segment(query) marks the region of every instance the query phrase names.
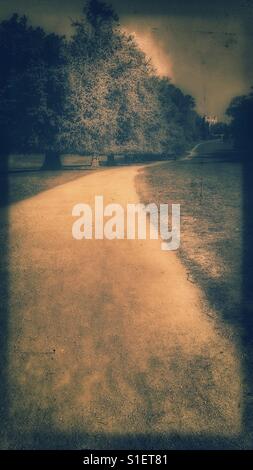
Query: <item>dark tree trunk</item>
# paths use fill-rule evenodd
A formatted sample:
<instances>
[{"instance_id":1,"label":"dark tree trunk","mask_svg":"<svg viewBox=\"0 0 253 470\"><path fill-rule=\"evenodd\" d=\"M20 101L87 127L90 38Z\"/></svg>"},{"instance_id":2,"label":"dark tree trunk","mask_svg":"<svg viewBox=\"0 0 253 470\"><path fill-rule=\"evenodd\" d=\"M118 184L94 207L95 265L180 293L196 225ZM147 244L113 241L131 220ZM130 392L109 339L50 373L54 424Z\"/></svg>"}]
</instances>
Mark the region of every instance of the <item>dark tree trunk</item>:
<instances>
[{"instance_id":1,"label":"dark tree trunk","mask_svg":"<svg viewBox=\"0 0 253 470\"><path fill-rule=\"evenodd\" d=\"M45 159L42 168L42 170L52 170L50 171L60 170L62 167L61 161L59 153L58 153L54 151L47 151L45 155Z\"/></svg>"},{"instance_id":2,"label":"dark tree trunk","mask_svg":"<svg viewBox=\"0 0 253 470\"><path fill-rule=\"evenodd\" d=\"M9 154L7 153L2 153L3 148L2 150L1 148L0 155L0 178L1 176L0 185L0 208L1 206L5 206L8 204L9 200L9 188L8 167L8 160Z\"/></svg>"},{"instance_id":3,"label":"dark tree trunk","mask_svg":"<svg viewBox=\"0 0 253 470\"><path fill-rule=\"evenodd\" d=\"M109 154L107 158L107 165L110 166L114 166L115 164L115 158L113 154Z\"/></svg>"},{"instance_id":4,"label":"dark tree trunk","mask_svg":"<svg viewBox=\"0 0 253 470\"><path fill-rule=\"evenodd\" d=\"M2 153L2 151L0 151L0 173L7 173L8 171L8 165L9 157L8 153Z\"/></svg>"},{"instance_id":5,"label":"dark tree trunk","mask_svg":"<svg viewBox=\"0 0 253 470\"><path fill-rule=\"evenodd\" d=\"M7 130L5 126L2 126L0 130L0 172L3 173L7 173L8 171L8 166L10 151L10 141L8 133L8 128Z\"/></svg>"},{"instance_id":6,"label":"dark tree trunk","mask_svg":"<svg viewBox=\"0 0 253 470\"><path fill-rule=\"evenodd\" d=\"M0 200L0 206L4 206L8 204L9 200L9 180L8 175L9 163L10 147L10 143L8 134L8 130L2 126L0 130L0 173L1 177Z\"/></svg>"}]
</instances>

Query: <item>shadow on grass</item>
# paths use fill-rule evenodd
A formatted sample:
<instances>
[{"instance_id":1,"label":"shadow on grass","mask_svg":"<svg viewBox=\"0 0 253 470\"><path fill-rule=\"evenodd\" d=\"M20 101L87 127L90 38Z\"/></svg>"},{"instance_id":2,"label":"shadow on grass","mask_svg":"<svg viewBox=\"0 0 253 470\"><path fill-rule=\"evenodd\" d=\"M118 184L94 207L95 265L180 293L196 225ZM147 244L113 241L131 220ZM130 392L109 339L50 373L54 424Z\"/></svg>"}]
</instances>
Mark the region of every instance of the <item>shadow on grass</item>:
<instances>
[{"instance_id":1,"label":"shadow on grass","mask_svg":"<svg viewBox=\"0 0 253 470\"><path fill-rule=\"evenodd\" d=\"M52 432L35 432L29 435L13 435L10 437L9 444L11 449L58 450L79 450L83 449L102 450L180 450L211 450L242 449L243 445L240 440L240 436L235 436L232 438L224 438L213 435L197 435L161 434L138 434L128 435L92 434L78 433L78 431L72 433L59 433L51 431Z\"/></svg>"},{"instance_id":2,"label":"shadow on grass","mask_svg":"<svg viewBox=\"0 0 253 470\"><path fill-rule=\"evenodd\" d=\"M241 320L243 328L242 333L242 344L244 355L244 361L243 365L246 382L244 408L244 424L253 437L253 168L252 155L250 157L244 164L243 174L244 192L244 203L243 210L244 214L243 235L243 265L242 288L243 295L242 316ZM253 446L253 440L251 444Z\"/></svg>"},{"instance_id":3,"label":"shadow on grass","mask_svg":"<svg viewBox=\"0 0 253 470\"><path fill-rule=\"evenodd\" d=\"M1 424L0 431L0 439L3 446L5 445L5 437L6 429L8 429L8 411L9 407L8 390L8 329L9 307L9 281L8 262L9 258L8 247L8 224L9 220L8 215L8 208L1 209L0 251L0 300L1 298L0 306L0 420ZM3 175L1 179L1 184L0 188L1 200L4 205L8 205L9 193L9 184L7 175Z\"/></svg>"},{"instance_id":4,"label":"shadow on grass","mask_svg":"<svg viewBox=\"0 0 253 470\"><path fill-rule=\"evenodd\" d=\"M67 167L57 171L50 171L27 169L12 170L5 174L4 173L0 174L0 184L3 189L0 201L0 207L6 207L10 204L32 197L42 192L68 182L73 181L81 177L86 176L94 171L89 168L85 169L81 169L74 167ZM4 189L4 188L8 186L8 190Z\"/></svg>"}]
</instances>

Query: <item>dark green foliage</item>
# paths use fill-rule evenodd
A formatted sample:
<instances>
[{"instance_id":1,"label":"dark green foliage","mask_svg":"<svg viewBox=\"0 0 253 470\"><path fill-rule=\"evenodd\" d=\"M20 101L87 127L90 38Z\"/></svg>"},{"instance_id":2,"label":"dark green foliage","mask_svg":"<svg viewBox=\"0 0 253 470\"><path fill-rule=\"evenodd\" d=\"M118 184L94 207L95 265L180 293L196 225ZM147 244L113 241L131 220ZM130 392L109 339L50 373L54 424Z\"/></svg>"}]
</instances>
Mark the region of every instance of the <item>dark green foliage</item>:
<instances>
[{"instance_id":1,"label":"dark green foliage","mask_svg":"<svg viewBox=\"0 0 253 470\"><path fill-rule=\"evenodd\" d=\"M14 152L49 151L57 149L57 139L65 95L65 79L63 49L63 39L54 34L46 35L42 29L29 26L26 17L19 17L15 14L11 19L0 23L0 120L1 132L5 134L6 144L4 153Z\"/></svg>"},{"instance_id":2,"label":"dark green foliage","mask_svg":"<svg viewBox=\"0 0 253 470\"><path fill-rule=\"evenodd\" d=\"M253 149L253 90L247 95L243 96L239 96L233 99L226 113L231 119L230 130L232 135L234 139L235 147L239 149L245 150L247 152L251 152Z\"/></svg>"}]
</instances>

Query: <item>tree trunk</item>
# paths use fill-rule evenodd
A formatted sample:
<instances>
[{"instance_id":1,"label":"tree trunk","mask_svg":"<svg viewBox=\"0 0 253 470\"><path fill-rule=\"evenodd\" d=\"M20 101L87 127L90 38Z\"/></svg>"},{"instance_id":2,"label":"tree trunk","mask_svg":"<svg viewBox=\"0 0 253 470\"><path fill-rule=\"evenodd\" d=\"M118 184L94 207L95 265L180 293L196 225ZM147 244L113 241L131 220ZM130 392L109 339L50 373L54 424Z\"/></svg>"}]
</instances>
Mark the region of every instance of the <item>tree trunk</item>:
<instances>
[{"instance_id":1,"label":"tree trunk","mask_svg":"<svg viewBox=\"0 0 253 470\"><path fill-rule=\"evenodd\" d=\"M7 173L8 171L8 163L9 157L8 153L4 153L0 152L0 173Z\"/></svg>"},{"instance_id":2,"label":"tree trunk","mask_svg":"<svg viewBox=\"0 0 253 470\"><path fill-rule=\"evenodd\" d=\"M9 162L10 148L8 134L7 130L3 129L1 129L0 136L0 163L1 185L1 191L0 205L3 206L7 205L9 201L9 180L8 176Z\"/></svg>"},{"instance_id":3,"label":"tree trunk","mask_svg":"<svg viewBox=\"0 0 253 470\"><path fill-rule=\"evenodd\" d=\"M47 151L45 155L45 159L42 168L42 170L49 170L53 171L60 170L62 167L61 161L59 153L58 153L54 151Z\"/></svg>"},{"instance_id":4,"label":"tree trunk","mask_svg":"<svg viewBox=\"0 0 253 470\"><path fill-rule=\"evenodd\" d=\"M10 151L10 141L8 133L8 129L5 128L5 126L2 126L0 130L0 172L3 173L7 173L8 171L8 167Z\"/></svg>"},{"instance_id":5,"label":"tree trunk","mask_svg":"<svg viewBox=\"0 0 253 470\"><path fill-rule=\"evenodd\" d=\"M110 166L114 166L115 164L115 158L113 154L109 154L107 158L107 165Z\"/></svg>"}]
</instances>

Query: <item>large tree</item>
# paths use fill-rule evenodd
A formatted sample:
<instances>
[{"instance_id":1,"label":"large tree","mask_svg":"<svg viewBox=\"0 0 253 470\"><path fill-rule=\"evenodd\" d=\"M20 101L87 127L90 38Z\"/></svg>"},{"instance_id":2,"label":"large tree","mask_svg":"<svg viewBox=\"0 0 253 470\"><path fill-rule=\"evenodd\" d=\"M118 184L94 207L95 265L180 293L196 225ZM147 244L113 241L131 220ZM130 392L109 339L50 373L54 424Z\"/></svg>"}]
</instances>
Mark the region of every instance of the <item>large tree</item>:
<instances>
[{"instance_id":1,"label":"large tree","mask_svg":"<svg viewBox=\"0 0 253 470\"><path fill-rule=\"evenodd\" d=\"M157 79L157 87L162 113L162 118L165 122L166 130L166 139L164 143L165 147L167 153L180 153L186 148L194 142L199 139L200 133L200 119L195 109L195 104L194 100L190 95L186 95L166 78L161 79Z\"/></svg>"},{"instance_id":2,"label":"large tree","mask_svg":"<svg viewBox=\"0 0 253 470\"><path fill-rule=\"evenodd\" d=\"M122 32L119 26L118 19L111 7L97 0L89 0L79 21L74 23L74 35L68 42L54 34L46 34L42 29L29 26L26 17L20 18L16 15L0 24L0 64L1 68L0 85L0 118L2 141L1 152L6 155L11 151L37 151L46 153L44 169L56 169L60 167L59 152L71 152L95 154L106 154L112 163L116 154L166 154L177 153L198 138L197 114L194 109L194 101L190 96L185 95L168 80L157 77L149 60L137 45L133 37Z\"/></svg>"},{"instance_id":3,"label":"large tree","mask_svg":"<svg viewBox=\"0 0 253 470\"><path fill-rule=\"evenodd\" d=\"M111 8L97 0L90 0L84 10L82 19L74 24L75 32L68 48L68 77L69 83L62 137L68 147L76 151L85 151L89 153L107 153L112 163L114 154L167 154L178 153L199 138L199 121L195 108L194 100L189 95L185 95L167 79L157 77L151 63L137 45L133 37L123 33L119 26L117 17Z\"/></svg>"},{"instance_id":4,"label":"large tree","mask_svg":"<svg viewBox=\"0 0 253 470\"><path fill-rule=\"evenodd\" d=\"M159 111L159 100L153 84L150 79L154 72L144 53L137 46L133 38L120 31L118 20L111 8L96 0L91 0L85 10L82 20L74 24L75 28L75 33L69 45L69 61L68 66L69 90L66 102L66 119L63 123L63 135L66 145L77 151L85 151L93 153L106 153L112 163L114 154L121 153L128 153L158 151L159 145L158 136L161 132L161 125Z\"/></svg>"},{"instance_id":5,"label":"large tree","mask_svg":"<svg viewBox=\"0 0 253 470\"><path fill-rule=\"evenodd\" d=\"M108 88L110 84L110 78L108 72L108 64L113 47L114 31L117 19L112 10L104 4L92 0L84 10L83 18L73 24L75 31L73 36L67 47L68 64L67 64L68 86L65 103L65 113L62 121L61 136L64 147L69 150L78 152L99 153L108 143L112 137L113 131L113 113L109 109L107 103Z\"/></svg>"},{"instance_id":6,"label":"large tree","mask_svg":"<svg viewBox=\"0 0 253 470\"><path fill-rule=\"evenodd\" d=\"M20 17L15 14L9 20L3 21L0 25L0 98L1 160L5 166L6 158L10 152L44 152L46 156L46 166L53 168L59 167L59 161L57 154L59 146L58 137L59 124L62 116L65 87L65 80L63 48L63 39L54 34L47 35L41 28L34 28L28 25L27 17Z\"/></svg>"}]
</instances>

